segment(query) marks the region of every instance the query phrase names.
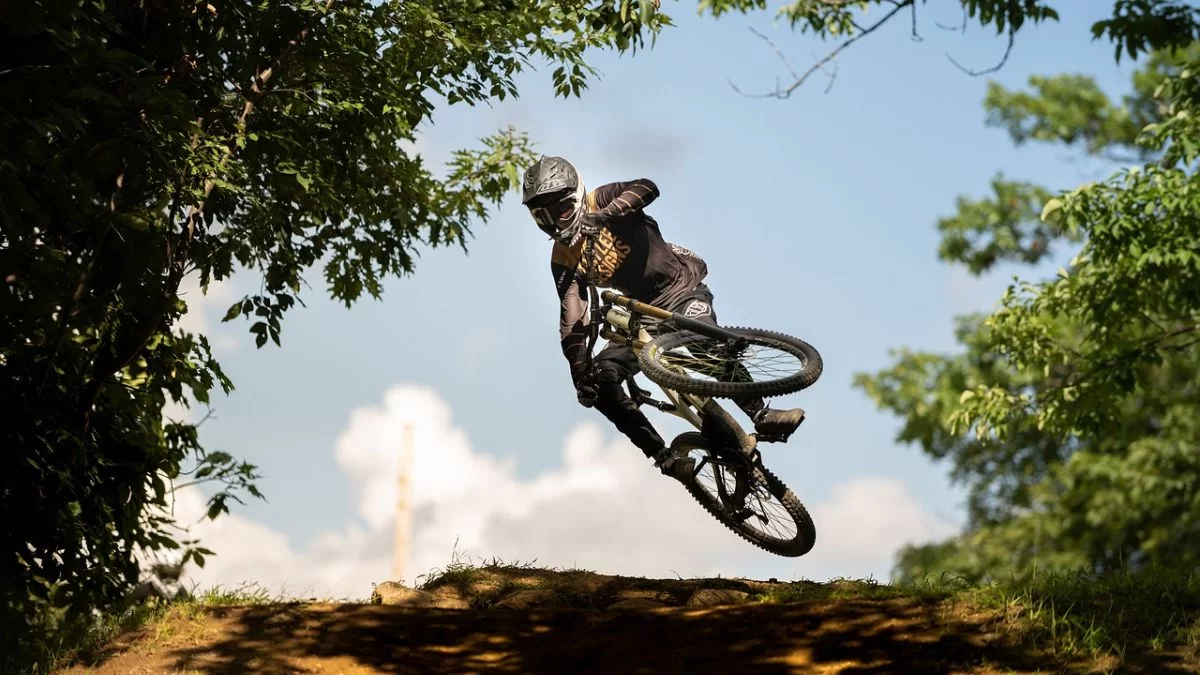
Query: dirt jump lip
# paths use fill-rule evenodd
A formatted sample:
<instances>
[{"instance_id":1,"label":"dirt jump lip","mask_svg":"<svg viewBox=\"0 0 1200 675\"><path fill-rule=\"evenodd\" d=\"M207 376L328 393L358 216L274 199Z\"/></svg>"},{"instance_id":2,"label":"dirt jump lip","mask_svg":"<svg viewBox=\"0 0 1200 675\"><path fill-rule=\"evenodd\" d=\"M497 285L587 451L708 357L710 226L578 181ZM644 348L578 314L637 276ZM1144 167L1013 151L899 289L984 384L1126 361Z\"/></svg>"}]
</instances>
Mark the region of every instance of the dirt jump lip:
<instances>
[{"instance_id":1,"label":"dirt jump lip","mask_svg":"<svg viewBox=\"0 0 1200 675\"><path fill-rule=\"evenodd\" d=\"M455 570L415 589L380 584L371 603L266 602L259 604L212 606L185 603L168 608L159 620L122 635L95 653L85 655L66 673L417 673L434 675L481 672L546 674L579 673L971 673L1052 672L1109 670L1113 667L1090 657L1072 663L1019 639L1011 616L998 609L981 609L951 597L905 595L888 586L854 581L773 583L741 579L650 579L520 568ZM1125 667L1136 664L1144 672L1200 672L1177 653L1126 656Z\"/></svg>"}]
</instances>

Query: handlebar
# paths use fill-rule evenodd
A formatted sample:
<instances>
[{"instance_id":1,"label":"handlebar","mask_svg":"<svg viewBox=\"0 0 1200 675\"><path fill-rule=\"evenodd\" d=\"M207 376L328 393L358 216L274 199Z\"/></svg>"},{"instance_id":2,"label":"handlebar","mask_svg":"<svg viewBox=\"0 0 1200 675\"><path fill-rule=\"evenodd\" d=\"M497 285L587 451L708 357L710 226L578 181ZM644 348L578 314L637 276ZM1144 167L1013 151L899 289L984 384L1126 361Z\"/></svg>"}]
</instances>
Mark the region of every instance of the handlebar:
<instances>
[{"instance_id":1,"label":"handlebar","mask_svg":"<svg viewBox=\"0 0 1200 675\"><path fill-rule=\"evenodd\" d=\"M641 314L662 320L671 320L675 319L677 315L668 311L636 300L619 294L610 290L606 290L601 293L601 297L607 302L624 307Z\"/></svg>"}]
</instances>

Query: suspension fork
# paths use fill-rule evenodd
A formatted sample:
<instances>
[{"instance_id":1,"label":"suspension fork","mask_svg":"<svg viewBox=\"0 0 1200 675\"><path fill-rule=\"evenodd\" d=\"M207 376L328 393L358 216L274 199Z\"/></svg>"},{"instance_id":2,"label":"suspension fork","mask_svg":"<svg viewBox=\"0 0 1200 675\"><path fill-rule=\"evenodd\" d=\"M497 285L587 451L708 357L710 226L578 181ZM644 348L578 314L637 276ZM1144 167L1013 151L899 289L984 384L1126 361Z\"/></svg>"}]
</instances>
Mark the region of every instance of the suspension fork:
<instances>
[{"instance_id":1,"label":"suspension fork","mask_svg":"<svg viewBox=\"0 0 1200 675\"><path fill-rule=\"evenodd\" d=\"M717 440L723 440L727 442L730 451L736 452L742 455L758 468L762 468L761 459L761 454L757 446L757 437L753 434L747 434L729 412L722 407L713 399L708 399L701 411L702 418L709 428L701 429L701 433Z\"/></svg>"}]
</instances>

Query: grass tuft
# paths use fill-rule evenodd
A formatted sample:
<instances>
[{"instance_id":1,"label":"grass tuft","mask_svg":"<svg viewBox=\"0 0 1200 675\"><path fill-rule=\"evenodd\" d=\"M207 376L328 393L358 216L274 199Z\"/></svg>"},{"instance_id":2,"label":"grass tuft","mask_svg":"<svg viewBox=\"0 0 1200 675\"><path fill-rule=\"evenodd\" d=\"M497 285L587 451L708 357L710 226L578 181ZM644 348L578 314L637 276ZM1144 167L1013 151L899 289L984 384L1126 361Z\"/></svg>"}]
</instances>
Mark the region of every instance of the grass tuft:
<instances>
[{"instance_id":1,"label":"grass tuft","mask_svg":"<svg viewBox=\"0 0 1200 675\"><path fill-rule=\"evenodd\" d=\"M1185 649L1196 655L1200 646L1200 576L1191 571L1150 569L1139 571L1118 571L1101 574L1081 572L1036 572L1028 580L999 582L968 588L962 595L983 606L1004 611L1009 619L1024 627L1024 640L1034 646L1065 657L1087 656L1092 657L1111 656L1123 661L1129 652L1159 652L1169 647Z\"/></svg>"}]
</instances>

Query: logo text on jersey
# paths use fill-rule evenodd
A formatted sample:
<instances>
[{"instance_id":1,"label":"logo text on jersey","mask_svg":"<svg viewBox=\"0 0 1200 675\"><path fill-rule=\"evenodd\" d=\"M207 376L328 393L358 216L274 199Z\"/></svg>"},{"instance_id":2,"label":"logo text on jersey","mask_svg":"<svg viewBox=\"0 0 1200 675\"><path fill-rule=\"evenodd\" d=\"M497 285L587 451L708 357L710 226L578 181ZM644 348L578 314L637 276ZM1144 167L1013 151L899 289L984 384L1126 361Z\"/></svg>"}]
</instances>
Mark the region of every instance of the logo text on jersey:
<instances>
[{"instance_id":1,"label":"logo text on jersey","mask_svg":"<svg viewBox=\"0 0 1200 675\"><path fill-rule=\"evenodd\" d=\"M593 257L589 249L591 242L586 240L581 250L579 268L581 272L586 272L589 262L593 263L592 276L592 282L603 285L609 283L616 271L632 251L630 245L616 238L608 228L604 228L597 234L594 257L594 261L589 260Z\"/></svg>"},{"instance_id":2,"label":"logo text on jersey","mask_svg":"<svg viewBox=\"0 0 1200 675\"><path fill-rule=\"evenodd\" d=\"M686 248L673 243L668 243L673 252L679 255L690 257L695 257L695 254L693 252Z\"/></svg>"}]
</instances>

